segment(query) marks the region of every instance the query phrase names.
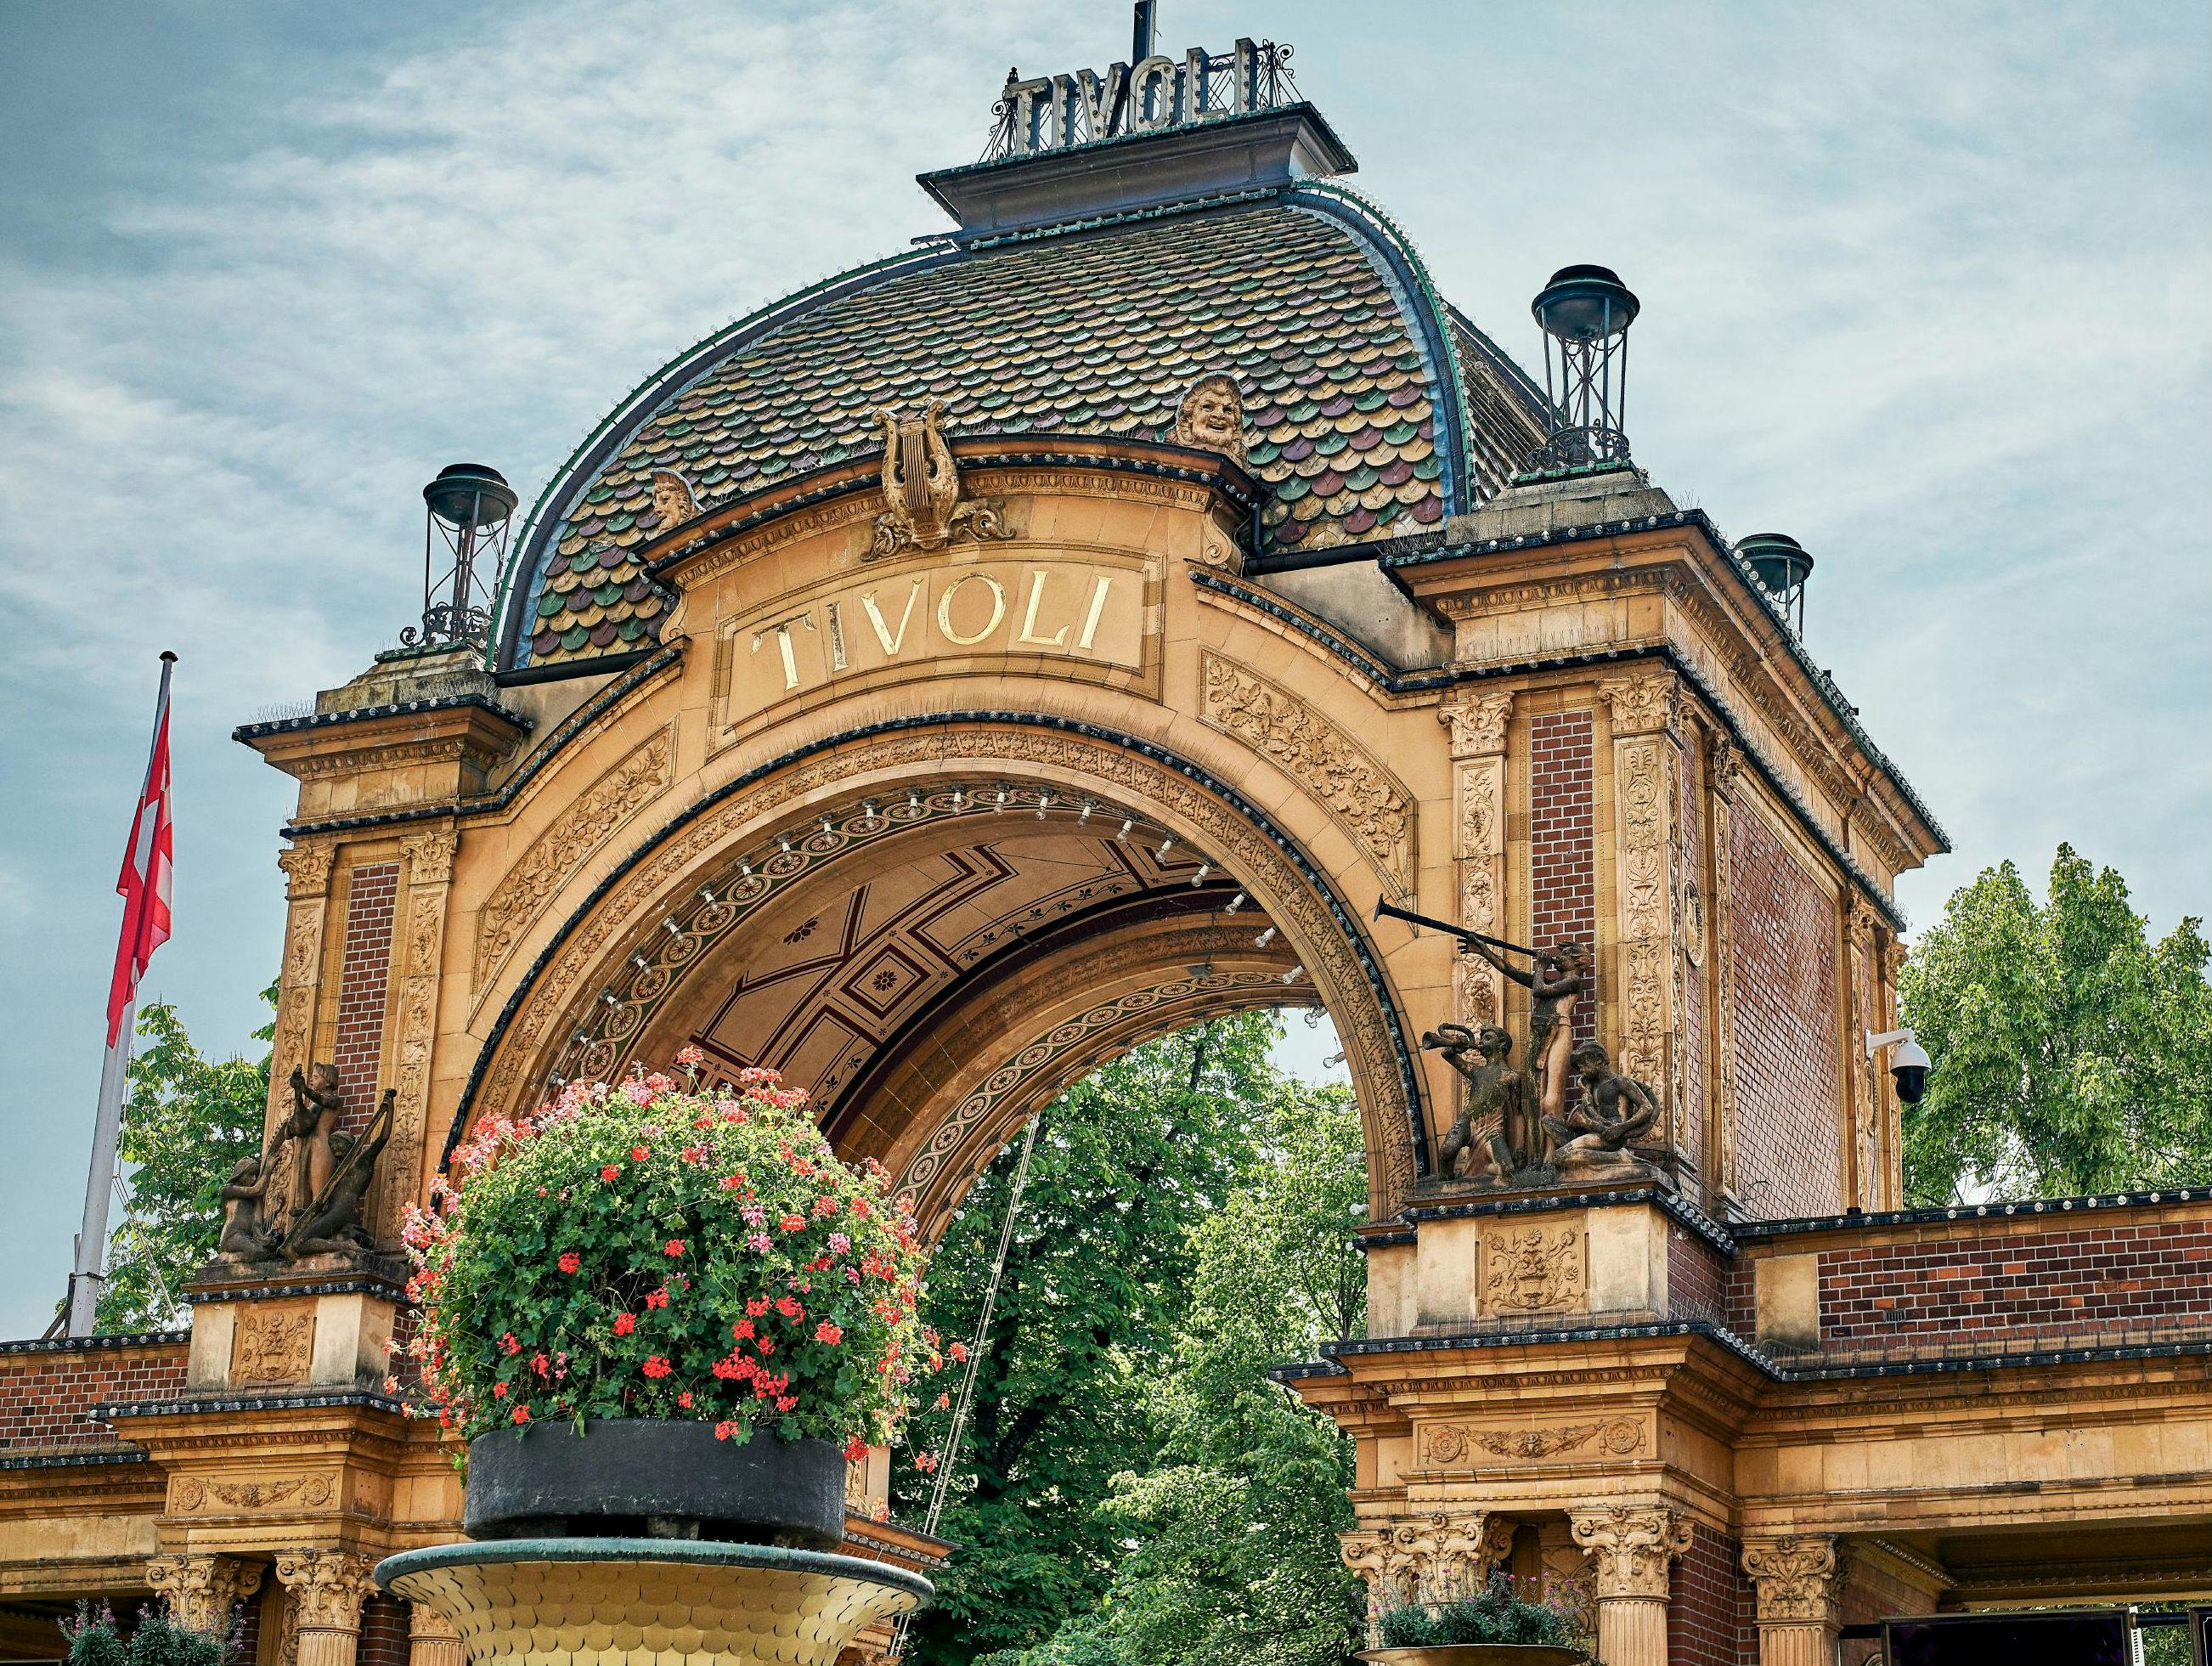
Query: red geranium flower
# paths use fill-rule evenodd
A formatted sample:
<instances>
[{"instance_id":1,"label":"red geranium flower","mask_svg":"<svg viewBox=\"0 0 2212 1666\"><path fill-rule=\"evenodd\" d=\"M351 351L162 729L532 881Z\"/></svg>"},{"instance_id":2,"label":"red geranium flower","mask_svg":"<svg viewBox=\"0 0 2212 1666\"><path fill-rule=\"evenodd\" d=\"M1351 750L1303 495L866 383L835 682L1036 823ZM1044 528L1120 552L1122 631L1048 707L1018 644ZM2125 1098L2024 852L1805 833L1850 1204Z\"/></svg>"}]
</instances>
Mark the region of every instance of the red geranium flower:
<instances>
[{"instance_id":1,"label":"red geranium flower","mask_svg":"<svg viewBox=\"0 0 2212 1666\"><path fill-rule=\"evenodd\" d=\"M685 1251L684 1241L678 1239L671 1239L665 1244L665 1252L667 1256L673 1258L681 1256Z\"/></svg>"},{"instance_id":2,"label":"red geranium flower","mask_svg":"<svg viewBox=\"0 0 2212 1666\"><path fill-rule=\"evenodd\" d=\"M763 1316L769 1310L770 1304L766 1298L749 1298L745 1305L748 1316L757 1318Z\"/></svg>"},{"instance_id":3,"label":"red geranium flower","mask_svg":"<svg viewBox=\"0 0 2212 1666\"><path fill-rule=\"evenodd\" d=\"M864 1459L868 1456L869 1449L866 1442L856 1437L848 1441L844 1449L843 1455L848 1462L857 1462Z\"/></svg>"},{"instance_id":4,"label":"red geranium flower","mask_svg":"<svg viewBox=\"0 0 2212 1666\"><path fill-rule=\"evenodd\" d=\"M580 1264L580 1255L578 1251L572 1250L562 1253L557 1263L561 1273L573 1274L579 1270Z\"/></svg>"},{"instance_id":5,"label":"red geranium flower","mask_svg":"<svg viewBox=\"0 0 2212 1666\"><path fill-rule=\"evenodd\" d=\"M645 1162L650 1156L649 1149L642 1145L632 1148L629 1154L632 1160L637 1162Z\"/></svg>"},{"instance_id":6,"label":"red geranium flower","mask_svg":"<svg viewBox=\"0 0 2212 1666\"><path fill-rule=\"evenodd\" d=\"M680 1393L678 1397L678 1404L680 1408L690 1410L693 1403L693 1395L691 1391L686 1390Z\"/></svg>"},{"instance_id":7,"label":"red geranium flower","mask_svg":"<svg viewBox=\"0 0 2212 1666\"><path fill-rule=\"evenodd\" d=\"M626 1311L618 1315L613 1323L613 1333L618 1336L629 1335L635 1331L636 1324L635 1316Z\"/></svg>"},{"instance_id":8,"label":"red geranium flower","mask_svg":"<svg viewBox=\"0 0 2212 1666\"><path fill-rule=\"evenodd\" d=\"M513 1412L512 1421L518 1426L530 1421L530 1412L527 1405L518 1405Z\"/></svg>"},{"instance_id":9,"label":"red geranium flower","mask_svg":"<svg viewBox=\"0 0 2212 1666\"><path fill-rule=\"evenodd\" d=\"M642 1365L641 1370L647 1377L656 1379L663 1378L670 1375L672 1368L668 1359L662 1356L655 1355L648 1358Z\"/></svg>"},{"instance_id":10,"label":"red geranium flower","mask_svg":"<svg viewBox=\"0 0 2212 1666\"><path fill-rule=\"evenodd\" d=\"M603 1181L611 1183L619 1178L621 1170L615 1164L607 1164L601 1167L600 1175Z\"/></svg>"},{"instance_id":11,"label":"red geranium flower","mask_svg":"<svg viewBox=\"0 0 2212 1666\"><path fill-rule=\"evenodd\" d=\"M787 1319L796 1320L804 1316L804 1307L793 1296L787 1295L777 1299L775 1304L775 1310Z\"/></svg>"},{"instance_id":12,"label":"red geranium flower","mask_svg":"<svg viewBox=\"0 0 2212 1666\"><path fill-rule=\"evenodd\" d=\"M831 1322L825 1321L817 1324L815 1333L815 1340L833 1347L842 1344L842 1328Z\"/></svg>"},{"instance_id":13,"label":"red geranium flower","mask_svg":"<svg viewBox=\"0 0 2212 1666\"><path fill-rule=\"evenodd\" d=\"M664 1309L668 1305L669 1297L667 1290L664 1287L648 1293L644 1300L647 1308Z\"/></svg>"}]
</instances>

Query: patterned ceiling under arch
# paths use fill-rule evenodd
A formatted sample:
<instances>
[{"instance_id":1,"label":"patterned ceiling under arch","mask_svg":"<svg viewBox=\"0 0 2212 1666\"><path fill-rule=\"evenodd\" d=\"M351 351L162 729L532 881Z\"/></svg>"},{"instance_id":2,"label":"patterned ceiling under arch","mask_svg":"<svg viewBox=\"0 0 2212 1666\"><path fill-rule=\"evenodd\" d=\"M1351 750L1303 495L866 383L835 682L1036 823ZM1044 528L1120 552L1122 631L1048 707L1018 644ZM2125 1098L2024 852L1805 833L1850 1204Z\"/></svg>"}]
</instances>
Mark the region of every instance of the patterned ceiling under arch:
<instances>
[{"instance_id":1,"label":"patterned ceiling under arch","mask_svg":"<svg viewBox=\"0 0 2212 1666\"><path fill-rule=\"evenodd\" d=\"M908 839L857 852L753 916L743 943L717 967L712 1004L692 1006L684 1037L706 1051L713 1076L764 1066L811 1094L825 1121L833 1119L842 1097L963 982L1052 939L1055 945L1080 943L1095 926L1125 926L1133 915L1222 911L1235 894L1205 854L1139 824L1123 834L1118 817L1038 816L1019 812L969 822L957 838ZM1247 903L1237 915L1256 935L1269 927L1261 910Z\"/></svg>"}]
</instances>

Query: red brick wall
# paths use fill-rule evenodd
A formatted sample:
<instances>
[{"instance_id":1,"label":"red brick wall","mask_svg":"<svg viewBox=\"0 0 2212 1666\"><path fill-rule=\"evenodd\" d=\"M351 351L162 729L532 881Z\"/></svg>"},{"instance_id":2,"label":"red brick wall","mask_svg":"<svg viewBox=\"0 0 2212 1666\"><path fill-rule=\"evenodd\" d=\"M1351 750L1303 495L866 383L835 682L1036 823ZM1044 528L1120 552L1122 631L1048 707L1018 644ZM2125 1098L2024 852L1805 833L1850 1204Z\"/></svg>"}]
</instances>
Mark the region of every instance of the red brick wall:
<instances>
[{"instance_id":1,"label":"red brick wall","mask_svg":"<svg viewBox=\"0 0 2212 1666\"><path fill-rule=\"evenodd\" d=\"M1757 812L1743 806L1730 818L1730 877L1738 1192L1747 1214L1757 1219L1836 1213L1842 1209L1841 1078L1838 1052L1836 926L1831 901Z\"/></svg>"},{"instance_id":2,"label":"red brick wall","mask_svg":"<svg viewBox=\"0 0 2212 1666\"><path fill-rule=\"evenodd\" d=\"M1756 1626L1746 1633L1747 1592L1741 1590L1738 1542L1698 1523L1688 1548L1675 1562L1672 1572L1668 1615L1668 1650L1669 1666L1757 1666Z\"/></svg>"},{"instance_id":3,"label":"red brick wall","mask_svg":"<svg viewBox=\"0 0 2212 1666\"><path fill-rule=\"evenodd\" d=\"M357 867L351 872L331 1061L336 1065L346 1107L345 1124L356 1128L364 1126L373 1113L380 1067L399 872L398 862L385 862Z\"/></svg>"},{"instance_id":4,"label":"red brick wall","mask_svg":"<svg viewBox=\"0 0 2212 1666\"><path fill-rule=\"evenodd\" d=\"M357 1666L407 1666L410 1645L409 1620L405 1608L398 1600L380 1593L365 1602L362 1614L362 1627L356 1651Z\"/></svg>"},{"instance_id":5,"label":"red brick wall","mask_svg":"<svg viewBox=\"0 0 2212 1666\"><path fill-rule=\"evenodd\" d=\"M1668 1303L1671 1317L1727 1324L1729 1316L1731 1274L1729 1261L1706 1240L1675 1222L1668 1223Z\"/></svg>"},{"instance_id":6,"label":"red brick wall","mask_svg":"<svg viewBox=\"0 0 2212 1666\"><path fill-rule=\"evenodd\" d=\"M180 1335L164 1333L148 1338L82 1341L61 1345L41 1343L0 1344L0 1449L15 1452L93 1448L118 1444L110 1431L86 1420L86 1411L96 1405L161 1398L183 1391L188 1346Z\"/></svg>"},{"instance_id":7,"label":"red brick wall","mask_svg":"<svg viewBox=\"0 0 2212 1666\"><path fill-rule=\"evenodd\" d=\"M1595 838L1593 776L1593 720L1588 710L1538 714L1530 722L1530 821L1531 942L1542 947L1571 939L1594 945L1595 932ZM1595 1038L1596 1000L1586 995L1577 1003L1571 1031L1577 1043Z\"/></svg>"},{"instance_id":8,"label":"red brick wall","mask_svg":"<svg viewBox=\"0 0 2212 1666\"><path fill-rule=\"evenodd\" d=\"M2212 1218L2197 1212L2180 1219L2071 1217L2063 1226L2045 1214L2005 1231L1984 1220L1909 1241L1820 1250L1820 1304L1824 1346L1863 1347L1889 1341L1956 1343L2053 1327L2106 1328L2151 1322L2197 1319L2212 1324Z\"/></svg>"}]
</instances>

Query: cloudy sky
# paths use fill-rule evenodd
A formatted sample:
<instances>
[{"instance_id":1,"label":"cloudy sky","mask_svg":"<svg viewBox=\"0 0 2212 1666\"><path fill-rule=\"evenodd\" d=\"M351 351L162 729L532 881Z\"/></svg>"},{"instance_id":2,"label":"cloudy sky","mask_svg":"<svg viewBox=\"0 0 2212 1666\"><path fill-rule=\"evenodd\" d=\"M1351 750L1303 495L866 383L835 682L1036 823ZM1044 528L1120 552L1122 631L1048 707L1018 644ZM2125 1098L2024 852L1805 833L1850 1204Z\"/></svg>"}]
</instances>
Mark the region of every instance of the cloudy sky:
<instances>
[{"instance_id":1,"label":"cloudy sky","mask_svg":"<svg viewBox=\"0 0 2212 1666\"><path fill-rule=\"evenodd\" d=\"M1101 65L1127 51L1127 8L1115 2L769 4L755 0L510 0L505 4L12 0L0 9L0 574L9 624L0 682L0 1336L36 1334L64 1285L88 1144L120 851L139 778L158 650L176 649L177 931L149 979L210 1050L243 1048L276 958L283 895L273 859L292 784L227 739L232 727L354 674L419 608L422 481L459 458L499 465L529 500L608 406L674 352L763 301L941 224L910 175L975 157L1003 73ZM1902 888L1917 921L1983 866L2009 855L2039 875L2061 838L2123 871L2158 929L2212 908L2211 652L2212 25L2198 0L2080 4L1324 3L1322 0L1165 0L1163 42L1224 48L1240 33L1296 42L1300 81L1361 159L1358 183L1407 228L1443 289L1528 362L1528 299L1557 265L1593 258L1617 267L1644 299L1628 424L1639 460L1731 532L1787 530L1817 555L1808 640L1954 835L1959 851Z\"/></svg>"}]
</instances>

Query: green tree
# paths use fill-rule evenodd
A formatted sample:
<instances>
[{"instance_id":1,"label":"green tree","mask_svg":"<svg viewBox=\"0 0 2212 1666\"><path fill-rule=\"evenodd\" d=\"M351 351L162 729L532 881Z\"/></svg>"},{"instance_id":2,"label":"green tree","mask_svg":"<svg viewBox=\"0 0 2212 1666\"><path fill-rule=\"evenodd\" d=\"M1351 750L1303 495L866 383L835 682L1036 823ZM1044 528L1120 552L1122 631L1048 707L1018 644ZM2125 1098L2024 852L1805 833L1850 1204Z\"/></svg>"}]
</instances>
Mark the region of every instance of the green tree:
<instances>
[{"instance_id":1,"label":"green tree","mask_svg":"<svg viewBox=\"0 0 2212 1666\"><path fill-rule=\"evenodd\" d=\"M2164 940L2153 943L2119 874L2093 865L2062 843L2051 867L2048 901L2039 906L2010 861L1988 870L1950 897L1943 919L1915 945L1899 980L1901 1015L1936 1062L1923 1101L1904 1110L1905 1186L1909 1203L1934 1207L1973 1198L2071 1195L2212 1182L2212 990L2205 978L2209 949L2198 920L2185 919Z\"/></svg>"},{"instance_id":2,"label":"green tree","mask_svg":"<svg viewBox=\"0 0 2212 1666\"><path fill-rule=\"evenodd\" d=\"M1143 1410L1148 1385L1166 1369L1196 1264L1192 1224L1222 1207L1259 1138L1252 1111L1277 1082L1267 1056L1280 1021L1256 1012L1216 1021L1142 1046L1070 1089L1046 1109L1000 1286L991 1345L979 1360L974 1400L939 1532L962 1547L940 1581L938 1604L915 1626L912 1656L925 1666L1033 1645L1097 1604L1120 1551L1113 1528L1097 1513L1116 1470L1147 1465L1157 1441ZM999 1240L1017 1156L1010 1147L981 1176L938 1246L923 1316L951 1341L972 1335ZM921 1520L932 1478L904 1461L897 1468L894 1503L902 1519ZM949 1425L950 1411L925 1403L907 1436L912 1453L934 1454Z\"/></svg>"},{"instance_id":3,"label":"green tree","mask_svg":"<svg viewBox=\"0 0 2212 1666\"><path fill-rule=\"evenodd\" d=\"M182 1285L215 1253L222 1225L221 1189L239 1158L259 1150L270 1079L270 1055L265 1047L259 1060L210 1060L194 1048L172 1003L155 1002L141 1009L136 1025L138 1044L128 1068L118 1152L130 1168L126 1210L110 1237L109 1274L96 1309L95 1327L104 1332L143 1330L182 1322ZM265 1044L273 1038L273 1020L253 1035ZM263 994L274 1007L274 987Z\"/></svg>"},{"instance_id":4,"label":"green tree","mask_svg":"<svg viewBox=\"0 0 2212 1666\"><path fill-rule=\"evenodd\" d=\"M1122 1547L1113 1579L1096 1612L1078 1617L1042 1645L993 1666L1340 1666L1357 1644L1363 1593L1340 1562L1338 1534L1352 1526L1352 1448L1328 1418L1309 1410L1267 1374L1273 1365L1313 1359L1322 1343L1352 1334L1363 1319L1365 1270L1351 1229L1364 1214L1366 1196L1358 1117L1349 1091L1278 1084L1254 1109L1260 1144L1225 1205L1190 1228L1196 1267L1169 1366L1144 1397L1158 1456L1148 1468L1121 1473L1097 1515Z\"/></svg>"}]
</instances>

